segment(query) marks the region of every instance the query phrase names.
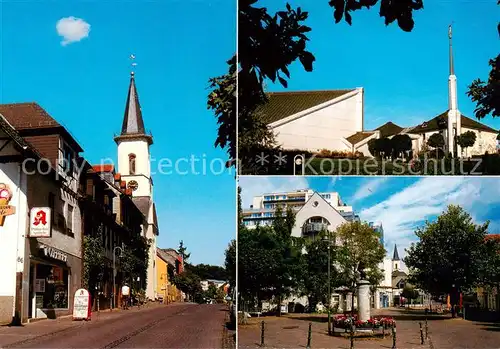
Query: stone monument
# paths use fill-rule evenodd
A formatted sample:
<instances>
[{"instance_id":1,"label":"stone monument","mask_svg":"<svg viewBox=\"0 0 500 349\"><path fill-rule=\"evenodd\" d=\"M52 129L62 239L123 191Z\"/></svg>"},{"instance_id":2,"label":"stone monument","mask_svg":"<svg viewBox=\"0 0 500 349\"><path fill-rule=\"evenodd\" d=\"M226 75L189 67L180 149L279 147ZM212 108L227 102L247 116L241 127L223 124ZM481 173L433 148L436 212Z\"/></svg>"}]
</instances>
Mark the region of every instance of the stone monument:
<instances>
[{"instance_id":1,"label":"stone monument","mask_svg":"<svg viewBox=\"0 0 500 349\"><path fill-rule=\"evenodd\" d=\"M357 296L358 300L358 320L365 322L370 319L370 283L366 279L366 274L363 267L360 265L359 272L360 279L358 282Z\"/></svg>"}]
</instances>

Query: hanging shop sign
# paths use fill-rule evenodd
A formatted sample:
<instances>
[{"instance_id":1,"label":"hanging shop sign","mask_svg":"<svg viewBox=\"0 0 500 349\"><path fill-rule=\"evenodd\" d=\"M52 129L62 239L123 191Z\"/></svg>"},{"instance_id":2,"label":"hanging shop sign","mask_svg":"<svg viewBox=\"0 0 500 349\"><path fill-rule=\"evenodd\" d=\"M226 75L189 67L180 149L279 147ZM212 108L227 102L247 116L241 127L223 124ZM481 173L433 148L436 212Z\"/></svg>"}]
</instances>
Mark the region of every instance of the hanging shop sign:
<instances>
[{"instance_id":1,"label":"hanging shop sign","mask_svg":"<svg viewBox=\"0 0 500 349\"><path fill-rule=\"evenodd\" d=\"M73 320L91 320L91 301L89 292L85 289L78 289L75 293L74 297L73 308Z\"/></svg>"},{"instance_id":2,"label":"hanging shop sign","mask_svg":"<svg viewBox=\"0 0 500 349\"><path fill-rule=\"evenodd\" d=\"M51 209L47 207L33 207L30 212L30 237L51 237Z\"/></svg>"},{"instance_id":3,"label":"hanging shop sign","mask_svg":"<svg viewBox=\"0 0 500 349\"><path fill-rule=\"evenodd\" d=\"M50 258L59 260L63 262L67 262L67 258L68 258L67 254L66 254L61 251L49 246L44 245L40 245L41 250L42 249L45 256Z\"/></svg>"},{"instance_id":4,"label":"hanging shop sign","mask_svg":"<svg viewBox=\"0 0 500 349\"><path fill-rule=\"evenodd\" d=\"M5 221L5 217L11 215L15 214L16 211L14 206L9 205L9 203L12 198L12 192L7 184L1 183L0 184L0 226L3 226Z\"/></svg>"}]
</instances>

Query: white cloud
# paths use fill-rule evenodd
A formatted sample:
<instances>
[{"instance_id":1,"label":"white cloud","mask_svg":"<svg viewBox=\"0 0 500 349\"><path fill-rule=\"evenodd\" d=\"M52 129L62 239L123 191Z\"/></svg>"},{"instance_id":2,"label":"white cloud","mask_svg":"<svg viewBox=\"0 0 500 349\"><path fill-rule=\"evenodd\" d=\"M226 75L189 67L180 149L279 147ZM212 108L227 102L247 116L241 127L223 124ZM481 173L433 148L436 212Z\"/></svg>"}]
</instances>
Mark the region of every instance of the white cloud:
<instances>
[{"instance_id":1,"label":"white cloud","mask_svg":"<svg viewBox=\"0 0 500 349\"><path fill-rule=\"evenodd\" d=\"M259 196L268 193L293 191L301 189L308 189L309 185L307 179L303 177L276 177L254 176L249 177L239 177L239 185L242 189L242 204L243 208L249 208L252 203L254 196Z\"/></svg>"},{"instance_id":2,"label":"white cloud","mask_svg":"<svg viewBox=\"0 0 500 349\"><path fill-rule=\"evenodd\" d=\"M393 245L397 242L399 252L404 255L404 251L416 238L414 234L417 227L422 226L424 222L442 213L451 204L462 206L473 218L476 223L484 223L478 221L477 217L486 211L488 205L495 203L500 203L500 179L495 178L475 177L426 177L379 203L360 212L360 217L367 221L381 221L384 228L386 246L392 254ZM499 223L493 223L495 228Z\"/></svg>"},{"instance_id":3,"label":"white cloud","mask_svg":"<svg viewBox=\"0 0 500 349\"><path fill-rule=\"evenodd\" d=\"M374 194L379 187L386 182L390 178L388 177L378 177L374 178L367 178L362 186L361 185L351 198L351 200L350 200L352 204L362 199L370 196Z\"/></svg>"},{"instance_id":4,"label":"white cloud","mask_svg":"<svg viewBox=\"0 0 500 349\"><path fill-rule=\"evenodd\" d=\"M56 25L57 34L63 38L61 45L65 46L71 43L80 41L85 38L89 36L90 28L90 24L85 21L85 20L71 16L69 17L61 18Z\"/></svg>"}]
</instances>

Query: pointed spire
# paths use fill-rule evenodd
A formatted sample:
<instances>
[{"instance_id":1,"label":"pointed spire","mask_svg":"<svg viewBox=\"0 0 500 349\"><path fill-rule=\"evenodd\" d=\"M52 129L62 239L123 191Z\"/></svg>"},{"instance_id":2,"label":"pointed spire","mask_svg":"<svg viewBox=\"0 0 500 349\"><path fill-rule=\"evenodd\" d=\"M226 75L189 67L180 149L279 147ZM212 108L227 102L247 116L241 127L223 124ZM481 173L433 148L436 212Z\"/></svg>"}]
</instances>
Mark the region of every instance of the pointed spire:
<instances>
[{"instance_id":1,"label":"pointed spire","mask_svg":"<svg viewBox=\"0 0 500 349\"><path fill-rule=\"evenodd\" d=\"M455 75L454 70L453 50L452 47L452 26L450 23L449 28L448 34L449 38L449 63L450 75Z\"/></svg>"},{"instance_id":2,"label":"pointed spire","mask_svg":"<svg viewBox=\"0 0 500 349\"><path fill-rule=\"evenodd\" d=\"M126 103L125 112L122 127L121 135L125 135L132 134L140 135L145 134L145 131L139 99L136 87L135 82L134 72L131 72L130 82L128 91L128 95Z\"/></svg>"},{"instance_id":3,"label":"pointed spire","mask_svg":"<svg viewBox=\"0 0 500 349\"><path fill-rule=\"evenodd\" d=\"M395 243L393 256L392 260L395 261L399 261L400 259L397 248L397 246Z\"/></svg>"}]
</instances>

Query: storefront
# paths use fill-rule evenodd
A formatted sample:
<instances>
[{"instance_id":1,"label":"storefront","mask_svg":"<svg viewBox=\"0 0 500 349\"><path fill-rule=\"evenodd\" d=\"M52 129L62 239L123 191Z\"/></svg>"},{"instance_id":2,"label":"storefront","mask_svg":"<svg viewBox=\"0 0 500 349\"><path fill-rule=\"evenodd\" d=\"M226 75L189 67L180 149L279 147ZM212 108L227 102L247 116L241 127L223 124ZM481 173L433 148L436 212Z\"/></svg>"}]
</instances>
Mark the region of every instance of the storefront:
<instances>
[{"instance_id":1,"label":"storefront","mask_svg":"<svg viewBox=\"0 0 500 349\"><path fill-rule=\"evenodd\" d=\"M75 282L80 278L75 276L73 267L81 263L79 258L70 255L56 248L43 244L38 244L30 257L30 293L29 297L30 301L28 313L29 318L55 318L62 315L66 315L71 313L72 301L72 296L78 287Z\"/></svg>"}]
</instances>

